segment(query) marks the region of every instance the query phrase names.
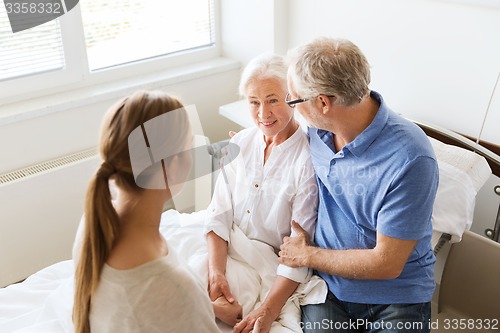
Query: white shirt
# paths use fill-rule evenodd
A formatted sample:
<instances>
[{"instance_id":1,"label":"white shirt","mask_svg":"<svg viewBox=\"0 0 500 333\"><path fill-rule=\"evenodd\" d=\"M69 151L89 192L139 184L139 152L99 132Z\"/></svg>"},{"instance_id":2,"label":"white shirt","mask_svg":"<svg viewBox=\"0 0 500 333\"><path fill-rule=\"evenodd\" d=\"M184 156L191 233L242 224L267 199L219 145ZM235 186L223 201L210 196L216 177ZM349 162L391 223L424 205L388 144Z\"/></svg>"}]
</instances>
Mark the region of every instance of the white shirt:
<instances>
[{"instance_id":1,"label":"white shirt","mask_svg":"<svg viewBox=\"0 0 500 333\"><path fill-rule=\"evenodd\" d=\"M172 251L166 256L131 269L125 270L117 270L105 264L101 274L100 281L91 301L90 324L92 333L107 332L133 333L176 332L220 332L216 325L212 306L205 288L195 280L179 261Z\"/></svg>"},{"instance_id":2,"label":"white shirt","mask_svg":"<svg viewBox=\"0 0 500 333\"><path fill-rule=\"evenodd\" d=\"M317 215L318 195L316 178L310 158L309 147L306 135L300 128L284 142L274 147L264 165L264 150L266 146L262 132L256 126L239 132L229 141L239 147L239 153L230 148L228 154L223 160L224 167L219 174L215 187L211 203L208 209L209 217L205 232L213 231L224 240L230 242L229 236L232 223L238 225L248 238L258 240L271 245L277 253L284 237L291 235L291 220L296 220L309 235L312 241ZM310 270L306 268L291 268L280 264L277 273L297 282L305 282L310 275Z\"/></svg>"}]
</instances>

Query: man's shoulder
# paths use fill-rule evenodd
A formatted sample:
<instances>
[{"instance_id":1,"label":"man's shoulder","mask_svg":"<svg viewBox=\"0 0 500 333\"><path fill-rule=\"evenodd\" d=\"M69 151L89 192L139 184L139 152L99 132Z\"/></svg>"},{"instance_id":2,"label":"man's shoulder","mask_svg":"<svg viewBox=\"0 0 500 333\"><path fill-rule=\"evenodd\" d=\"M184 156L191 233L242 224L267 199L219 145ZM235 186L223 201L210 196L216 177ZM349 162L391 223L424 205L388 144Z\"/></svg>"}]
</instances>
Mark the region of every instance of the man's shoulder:
<instances>
[{"instance_id":1,"label":"man's shoulder","mask_svg":"<svg viewBox=\"0 0 500 333\"><path fill-rule=\"evenodd\" d=\"M420 127L410 120L393 112L390 112L386 126L383 131L384 135L392 139L391 141L394 143L395 147L399 153L407 153L409 158L415 158L421 156L431 157L435 159L435 155L429 139L425 133Z\"/></svg>"}]
</instances>

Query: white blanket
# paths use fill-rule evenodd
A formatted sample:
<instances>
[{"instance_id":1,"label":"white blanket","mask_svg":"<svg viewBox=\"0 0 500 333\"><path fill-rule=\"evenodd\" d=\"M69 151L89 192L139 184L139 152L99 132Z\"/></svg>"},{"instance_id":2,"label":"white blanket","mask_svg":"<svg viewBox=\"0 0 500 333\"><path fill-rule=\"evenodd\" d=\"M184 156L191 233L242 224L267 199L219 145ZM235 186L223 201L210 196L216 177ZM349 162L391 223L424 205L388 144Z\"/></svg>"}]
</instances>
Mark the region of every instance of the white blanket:
<instances>
[{"instance_id":1,"label":"white blanket","mask_svg":"<svg viewBox=\"0 0 500 333\"><path fill-rule=\"evenodd\" d=\"M0 289L0 333L50 333L73 333L71 317L74 290L73 283L74 266L72 260L65 260L37 272L21 283ZM271 247L260 242L249 240L238 228L232 230L227 269L227 277L233 293L244 309L244 315L253 310L264 299L276 275L277 257ZM170 210L163 214L160 229L169 244L169 248L176 252L181 260L185 261L192 269L195 277L201 279L207 286L207 253L205 240L203 234L203 220L206 212L183 214ZM299 304L314 304L324 302L327 291L324 280L314 277L307 283L301 285L285 306L278 321L274 323L271 332L301 332ZM221 331L231 331L229 327L220 322Z\"/></svg>"},{"instance_id":2,"label":"white blanket","mask_svg":"<svg viewBox=\"0 0 500 333\"><path fill-rule=\"evenodd\" d=\"M66 260L43 269L32 275L23 282L0 289L0 333L46 333L73 332L73 327L71 319L71 315L73 300L73 272L74 268L72 260Z\"/></svg>"},{"instance_id":3,"label":"white blanket","mask_svg":"<svg viewBox=\"0 0 500 333\"><path fill-rule=\"evenodd\" d=\"M258 241L249 239L234 223L230 236L226 274L231 290L237 301L242 305L244 316L259 306L267 295L275 278L278 265L277 256L271 246ZM206 241L203 232L203 226L206 216L204 211L191 214L181 214L172 210L163 214L160 229L171 247L177 252L179 256L190 265L196 277L201 279L203 284L208 286L208 267ZM278 319L272 324L271 332L302 332L300 325L301 314L299 305L324 303L327 292L326 282L314 275L307 283L299 285L296 291L284 306ZM232 329L223 323L218 323L222 331L232 332Z\"/></svg>"}]
</instances>

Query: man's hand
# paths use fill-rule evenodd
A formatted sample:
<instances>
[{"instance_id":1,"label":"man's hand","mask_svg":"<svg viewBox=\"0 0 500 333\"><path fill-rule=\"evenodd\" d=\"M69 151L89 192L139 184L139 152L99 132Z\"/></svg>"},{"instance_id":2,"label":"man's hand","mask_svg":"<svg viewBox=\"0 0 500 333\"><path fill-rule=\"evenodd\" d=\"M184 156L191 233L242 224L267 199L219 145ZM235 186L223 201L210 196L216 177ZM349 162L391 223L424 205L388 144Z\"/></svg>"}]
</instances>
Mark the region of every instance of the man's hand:
<instances>
[{"instance_id":1,"label":"man's hand","mask_svg":"<svg viewBox=\"0 0 500 333\"><path fill-rule=\"evenodd\" d=\"M301 267L308 266L309 260L309 249L311 248L308 243L308 235L304 229L296 222L292 221L291 223L292 229L296 232L296 236L292 237L284 237L283 243L280 247L279 258L278 260L280 264L283 264L292 267Z\"/></svg>"},{"instance_id":2,"label":"man's hand","mask_svg":"<svg viewBox=\"0 0 500 333\"><path fill-rule=\"evenodd\" d=\"M233 326L240 322L242 318L242 311L243 311L242 307L238 302L234 301L230 304L224 296L221 296L212 302L214 309L215 316L227 324Z\"/></svg>"}]
</instances>

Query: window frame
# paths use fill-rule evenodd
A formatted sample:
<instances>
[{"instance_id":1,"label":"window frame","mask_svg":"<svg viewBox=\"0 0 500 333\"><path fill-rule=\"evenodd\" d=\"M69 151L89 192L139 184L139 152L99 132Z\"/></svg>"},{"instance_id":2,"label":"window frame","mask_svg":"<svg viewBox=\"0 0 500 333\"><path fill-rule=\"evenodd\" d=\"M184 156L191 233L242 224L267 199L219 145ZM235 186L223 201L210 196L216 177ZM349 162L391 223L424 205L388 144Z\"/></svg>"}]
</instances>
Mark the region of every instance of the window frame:
<instances>
[{"instance_id":1,"label":"window frame","mask_svg":"<svg viewBox=\"0 0 500 333\"><path fill-rule=\"evenodd\" d=\"M80 3L67 13L59 17L63 46L65 65L62 69L11 79L0 81L0 107L9 104L32 98L66 92L72 90L143 76L157 72L172 69L191 64L220 57L220 17L219 0L213 0L214 20L213 25L214 31L214 44L210 46L177 52L166 55L102 69L91 72L88 65Z\"/></svg>"}]
</instances>

